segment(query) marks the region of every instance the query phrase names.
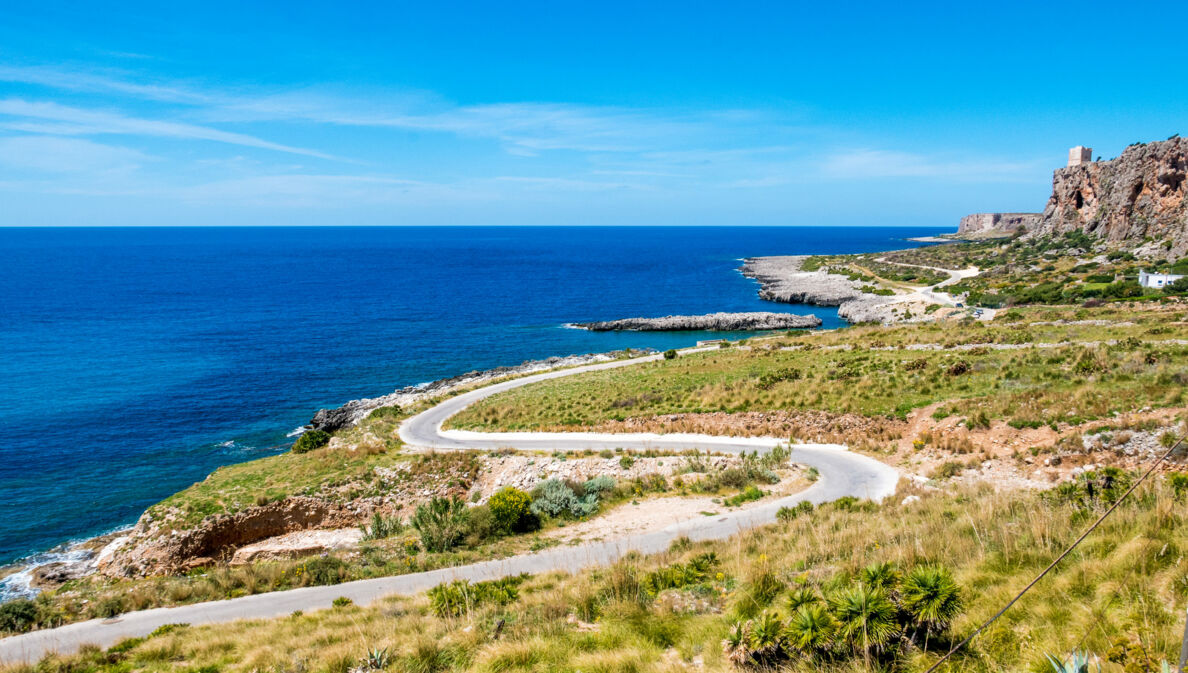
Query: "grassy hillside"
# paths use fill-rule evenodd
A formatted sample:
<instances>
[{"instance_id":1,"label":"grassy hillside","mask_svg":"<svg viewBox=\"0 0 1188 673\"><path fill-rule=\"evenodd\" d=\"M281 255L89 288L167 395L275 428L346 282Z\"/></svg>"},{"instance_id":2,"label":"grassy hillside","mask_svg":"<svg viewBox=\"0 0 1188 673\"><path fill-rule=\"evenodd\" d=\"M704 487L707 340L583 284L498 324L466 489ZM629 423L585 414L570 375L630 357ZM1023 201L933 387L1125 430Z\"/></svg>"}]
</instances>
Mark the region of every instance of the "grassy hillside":
<instances>
[{"instance_id":1,"label":"grassy hillside","mask_svg":"<svg viewBox=\"0 0 1188 673\"><path fill-rule=\"evenodd\" d=\"M1020 424L1075 424L1145 407L1173 406L1184 403L1179 383L1188 379L1188 330L1181 320L1184 308L1140 311L1113 309L1022 309L1005 312L990 325L976 322L843 329L827 334L752 341L742 348L727 348L629 368L589 373L527 386L480 401L450 421L452 427L487 430L573 429L613 421L665 414L805 410L901 419L914 409L945 401L944 413L967 417L977 422L1000 418Z\"/></svg>"},{"instance_id":2,"label":"grassy hillside","mask_svg":"<svg viewBox=\"0 0 1188 673\"><path fill-rule=\"evenodd\" d=\"M809 592L830 597L857 585L870 564L889 562L902 571L928 564L949 569L960 587L961 608L950 629L933 632L925 651L919 632L910 648L898 634L867 656L855 641L838 636L826 648L769 661L790 671L923 670L951 643L999 608L1069 543L1109 501L1069 491L1062 497L971 489L952 494L924 493L918 502L877 506L843 501L719 544L676 544L669 552L571 576L553 574L470 594L471 602L453 603L444 589L431 598L390 599L368 609L350 605L276 620L181 628L102 651L92 648L77 656L55 657L18 671L293 671L347 672L373 652L390 671L738 671L722 650L735 625L745 620L786 619L791 596ZM1117 661L1103 661L1103 671L1158 671L1157 661L1175 656L1188 587L1183 496L1161 478L1124 506L1054 573L956 659L946 671L1044 671L1044 653L1067 654L1076 645ZM713 551L717 561L699 566L694 559Z\"/></svg>"}]
</instances>

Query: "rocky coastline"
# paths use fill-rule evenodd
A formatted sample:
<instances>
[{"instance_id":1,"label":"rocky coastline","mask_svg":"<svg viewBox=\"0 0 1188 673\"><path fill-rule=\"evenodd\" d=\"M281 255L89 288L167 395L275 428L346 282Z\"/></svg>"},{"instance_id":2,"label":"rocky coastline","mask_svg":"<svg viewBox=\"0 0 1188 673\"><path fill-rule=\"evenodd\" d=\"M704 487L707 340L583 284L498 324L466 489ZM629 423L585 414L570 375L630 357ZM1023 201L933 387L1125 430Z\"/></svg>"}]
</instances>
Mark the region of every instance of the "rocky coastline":
<instances>
[{"instance_id":1,"label":"rocky coastline","mask_svg":"<svg viewBox=\"0 0 1188 673\"><path fill-rule=\"evenodd\" d=\"M896 303L896 297L870 294L861 289L863 284L843 276L821 270L805 271L802 267L808 256L770 256L745 259L741 271L744 276L754 279L760 283L759 297L764 300L785 303L800 303L821 306L838 306L838 316L852 323L863 322L891 323L897 319L891 312L891 305Z\"/></svg>"},{"instance_id":2,"label":"rocky coastline","mask_svg":"<svg viewBox=\"0 0 1188 673\"><path fill-rule=\"evenodd\" d=\"M558 368L591 364L647 354L654 351L650 349L636 349L566 356L527 361L519 365L499 367L487 370L476 370L452 377L403 388L379 397L352 400L336 408L318 410L305 429L332 432L355 425L373 411L383 407L402 407L420 402L431 397L444 394L459 387L488 382L501 378L535 373Z\"/></svg>"},{"instance_id":3,"label":"rocky coastline","mask_svg":"<svg viewBox=\"0 0 1188 673\"><path fill-rule=\"evenodd\" d=\"M767 312L727 313L720 312L706 315L673 315L656 318L635 318L572 324L573 327L594 331L749 331L799 329L819 327L822 322L817 316Z\"/></svg>"}]
</instances>

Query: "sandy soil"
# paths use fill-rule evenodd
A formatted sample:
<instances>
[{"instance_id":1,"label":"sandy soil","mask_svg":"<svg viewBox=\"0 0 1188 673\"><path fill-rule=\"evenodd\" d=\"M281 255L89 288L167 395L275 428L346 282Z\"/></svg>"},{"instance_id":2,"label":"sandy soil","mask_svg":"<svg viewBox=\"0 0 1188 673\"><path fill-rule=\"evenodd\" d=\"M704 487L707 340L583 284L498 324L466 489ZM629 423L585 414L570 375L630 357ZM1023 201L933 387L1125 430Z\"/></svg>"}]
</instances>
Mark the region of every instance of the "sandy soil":
<instances>
[{"instance_id":1,"label":"sandy soil","mask_svg":"<svg viewBox=\"0 0 1188 673\"><path fill-rule=\"evenodd\" d=\"M719 514L726 511L743 510L804 490L810 483L797 466L791 469L781 471L782 480L777 484L761 489L767 494L764 498L744 504L734 509L721 504L722 498L707 496L667 496L651 498L623 504L590 520L572 524L544 532L544 537L557 540L564 544L612 539L623 536L660 530L674 524L692 519Z\"/></svg>"}]
</instances>

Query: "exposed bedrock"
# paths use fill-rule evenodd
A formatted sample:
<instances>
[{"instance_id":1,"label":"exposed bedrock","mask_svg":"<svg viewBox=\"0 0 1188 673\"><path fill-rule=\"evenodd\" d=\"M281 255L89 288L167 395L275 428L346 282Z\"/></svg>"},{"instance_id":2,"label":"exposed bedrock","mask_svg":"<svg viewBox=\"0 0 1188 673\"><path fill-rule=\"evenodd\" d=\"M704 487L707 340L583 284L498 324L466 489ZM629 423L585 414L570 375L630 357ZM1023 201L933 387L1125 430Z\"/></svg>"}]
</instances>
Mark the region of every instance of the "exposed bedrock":
<instances>
[{"instance_id":1,"label":"exposed bedrock","mask_svg":"<svg viewBox=\"0 0 1188 673\"><path fill-rule=\"evenodd\" d=\"M767 312L733 313L719 312L711 314L690 316L673 315L655 318L632 318L598 322L576 323L574 327L595 331L729 331L774 330L820 327L821 321L817 316Z\"/></svg>"},{"instance_id":2,"label":"exposed bedrock","mask_svg":"<svg viewBox=\"0 0 1188 673\"><path fill-rule=\"evenodd\" d=\"M831 274L824 271L804 271L801 267L808 256L770 256L745 259L741 270L744 275L760 282L759 297L764 300L787 303L801 303L822 306L839 306L838 316L850 322L892 322L897 318L891 313L890 306L896 298L865 293L860 289L861 283L837 274Z\"/></svg>"},{"instance_id":3,"label":"exposed bedrock","mask_svg":"<svg viewBox=\"0 0 1188 673\"><path fill-rule=\"evenodd\" d=\"M1056 170L1053 177L1053 191L1040 223L1029 229L1034 235L1057 234L1079 229L1113 241L1140 242L1153 239L1157 244L1168 243L1168 248L1157 245L1158 250L1173 258L1182 256L1188 252L1188 138L1174 137L1166 141L1131 145L1113 160L1089 162Z\"/></svg>"},{"instance_id":4,"label":"exposed bedrock","mask_svg":"<svg viewBox=\"0 0 1188 673\"><path fill-rule=\"evenodd\" d=\"M152 522L144 517L132 535L147 534L147 539L118 552L107 563L100 563L100 570L108 575L131 576L180 572L196 567L211 565L243 546L272 537L309 529L353 527L371 513L348 506L333 504L318 498L303 496L293 496L265 505L253 507L238 513L210 517L194 528L169 535L154 535L148 529Z\"/></svg>"}]
</instances>

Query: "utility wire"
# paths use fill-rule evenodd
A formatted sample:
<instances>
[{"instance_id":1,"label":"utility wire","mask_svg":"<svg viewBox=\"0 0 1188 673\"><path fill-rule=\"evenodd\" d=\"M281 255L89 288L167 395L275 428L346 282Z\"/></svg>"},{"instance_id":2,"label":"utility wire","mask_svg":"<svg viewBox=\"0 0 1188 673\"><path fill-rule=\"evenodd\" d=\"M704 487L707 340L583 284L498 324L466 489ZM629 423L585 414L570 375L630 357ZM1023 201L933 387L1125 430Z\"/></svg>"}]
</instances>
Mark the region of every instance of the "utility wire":
<instances>
[{"instance_id":1,"label":"utility wire","mask_svg":"<svg viewBox=\"0 0 1188 673\"><path fill-rule=\"evenodd\" d=\"M1000 617L1051 571L1083 541L1125 500L1152 474L1155 469L1179 447L1186 437L1181 436L1167 451L1154 461L1144 474L1120 497L1086 530L1038 575L1009 601L1005 606L956 645L932 666L925 673L933 673L954 654Z\"/></svg>"}]
</instances>

